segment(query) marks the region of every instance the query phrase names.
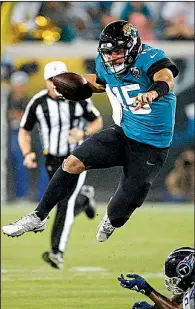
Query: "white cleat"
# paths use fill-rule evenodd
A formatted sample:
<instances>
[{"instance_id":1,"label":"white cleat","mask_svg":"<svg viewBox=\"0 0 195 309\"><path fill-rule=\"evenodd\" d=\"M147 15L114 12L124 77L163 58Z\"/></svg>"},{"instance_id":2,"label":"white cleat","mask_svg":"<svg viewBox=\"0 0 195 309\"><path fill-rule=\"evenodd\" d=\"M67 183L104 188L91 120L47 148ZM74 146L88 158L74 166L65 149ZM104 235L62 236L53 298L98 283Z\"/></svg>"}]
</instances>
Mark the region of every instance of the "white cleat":
<instances>
[{"instance_id":1,"label":"white cleat","mask_svg":"<svg viewBox=\"0 0 195 309\"><path fill-rule=\"evenodd\" d=\"M34 211L25 216L2 227L2 229L3 233L7 235L12 237L16 237L20 236L26 232L30 232L32 231L36 233L38 232L42 232L45 228L46 224L46 222L49 217L46 217L43 221L37 216L36 211Z\"/></svg>"},{"instance_id":2,"label":"white cleat","mask_svg":"<svg viewBox=\"0 0 195 309\"><path fill-rule=\"evenodd\" d=\"M96 238L98 242L103 242L107 240L111 235L114 232L115 228L116 227L113 227L108 217L107 212L106 212L101 222L98 227L96 235Z\"/></svg>"}]
</instances>

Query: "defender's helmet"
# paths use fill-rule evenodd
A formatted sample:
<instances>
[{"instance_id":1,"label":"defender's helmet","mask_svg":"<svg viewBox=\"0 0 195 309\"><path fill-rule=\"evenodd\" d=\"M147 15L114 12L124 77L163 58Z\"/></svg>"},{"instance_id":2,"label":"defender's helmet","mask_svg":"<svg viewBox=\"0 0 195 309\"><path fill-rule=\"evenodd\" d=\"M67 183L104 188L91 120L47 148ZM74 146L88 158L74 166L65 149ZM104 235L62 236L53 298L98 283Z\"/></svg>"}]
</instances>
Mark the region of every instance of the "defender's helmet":
<instances>
[{"instance_id":1,"label":"defender's helmet","mask_svg":"<svg viewBox=\"0 0 195 309\"><path fill-rule=\"evenodd\" d=\"M136 27L126 21L122 20L118 20L107 25L100 34L100 38L99 42L98 51L101 57L105 68L108 74L108 67L110 67L112 74L118 74L124 72L135 60L141 48L141 41L139 33ZM113 51L117 51L121 49L125 50L124 51L124 61L121 65L113 64L109 63L107 55L111 54Z\"/></svg>"},{"instance_id":2,"label":"defender's helmet","mask_svg":"<svg viewBox=\"0 0 195 309\"><path fill-rule=\"evenodd\" d=\"M167 258L166 257L165 265L163 269L164 274L165 278L165 284L166 288L174 294L181 294L188 290L192 285L195 281L195 263L194 248L192 247L180 247L169 254Z\"/></svg>"}]
</instances>

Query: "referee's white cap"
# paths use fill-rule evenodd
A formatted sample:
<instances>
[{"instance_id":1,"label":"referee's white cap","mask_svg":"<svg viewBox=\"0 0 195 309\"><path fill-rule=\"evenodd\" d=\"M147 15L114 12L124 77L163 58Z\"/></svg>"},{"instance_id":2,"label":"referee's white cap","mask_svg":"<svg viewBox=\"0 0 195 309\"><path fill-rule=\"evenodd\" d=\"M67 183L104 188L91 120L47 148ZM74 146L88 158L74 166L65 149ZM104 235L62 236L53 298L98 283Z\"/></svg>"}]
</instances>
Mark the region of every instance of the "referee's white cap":
<instances>
[{"instance_id":1,"label":"referee's white cap","mask_svg":"<svg viewBox=\"0 0 195 309\"><path fill-rule=\"evenodd\" d=\"M67 66L63 62L59 61L53 61L51 62L50 62L45 65L44 72L44 80L48 80L48 79L58 75L62 73L68 72Z\"/></svg>"}]
</instances>

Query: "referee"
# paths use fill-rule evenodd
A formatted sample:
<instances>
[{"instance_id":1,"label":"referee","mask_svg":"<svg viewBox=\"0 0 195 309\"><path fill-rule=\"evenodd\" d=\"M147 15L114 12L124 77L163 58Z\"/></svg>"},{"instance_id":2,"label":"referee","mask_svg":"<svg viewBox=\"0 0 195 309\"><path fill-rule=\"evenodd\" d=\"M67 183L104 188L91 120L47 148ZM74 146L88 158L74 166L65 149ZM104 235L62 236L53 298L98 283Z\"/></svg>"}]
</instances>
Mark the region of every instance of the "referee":
<instances>
[{"instance_id":1,"label":"referee","mask_svg":"<svg viewBox=\"0 0 195 309\"><path fill-rule=\"evenodd\" d=\"M31 132L36 122L38 125L43 147L43 153L45 157L45 163L50 179L68 155L87 137L95 133L101 129L103 125L102 117L99 112L94 106L90 99L76 102L67 100L62 100L57 97L53 89L52 77L68 71L64 62L58 61L54 61L47 64L44 69L44 77L47 89L41 91L32 97L26 108L20 124L19 134L18 138L20 147L24 157L24 165L29 168L37 168L36 153L31 150ZM63 254L65 250L70 232L75 216L84 210L89 219L95 217L94 200L94 188L90 186L83 186L86 176L86 170L79 177L74 190L69 197L61 201L57 205L57 209L51 235L51 251L44 252L42 256L45 261L49 263L52 267L59 269L63 269Z\"/></svg>"}]
</instances>

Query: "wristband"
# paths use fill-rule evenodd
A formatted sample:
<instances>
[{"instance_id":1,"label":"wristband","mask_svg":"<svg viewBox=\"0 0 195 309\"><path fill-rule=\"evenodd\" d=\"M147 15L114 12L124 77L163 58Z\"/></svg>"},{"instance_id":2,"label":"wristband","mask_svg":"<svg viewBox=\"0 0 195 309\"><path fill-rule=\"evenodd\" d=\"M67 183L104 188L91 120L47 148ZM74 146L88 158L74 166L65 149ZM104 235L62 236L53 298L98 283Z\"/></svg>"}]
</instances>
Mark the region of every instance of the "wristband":
<instances>
[{"instance_id":1,"label":"wristband","mask_svg":"<svg viewBox=\"0 0 195 309\"><path fill-rule=\"evenodd\" d=\"M169 93L170 89L169 91L169 85L164 81L157 81L155 82L154 82L148 90L148 91L152 91L153 90L157 92L158 96L158 98L156 99L158 99L165 95Z\"/></svg>"},{"instance_id":2,"label":"wristband","mask_svg":"<svg viewBox=\"0 0 195 309\"><path fill-rule=\"evenodd\" d=\"M147 282L147 285L145 291L145 295L149 297L150 295L154 290Z\"/></svg>"}]
</instances>

